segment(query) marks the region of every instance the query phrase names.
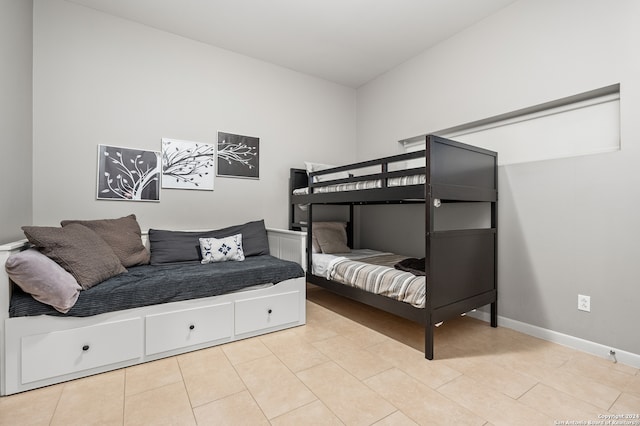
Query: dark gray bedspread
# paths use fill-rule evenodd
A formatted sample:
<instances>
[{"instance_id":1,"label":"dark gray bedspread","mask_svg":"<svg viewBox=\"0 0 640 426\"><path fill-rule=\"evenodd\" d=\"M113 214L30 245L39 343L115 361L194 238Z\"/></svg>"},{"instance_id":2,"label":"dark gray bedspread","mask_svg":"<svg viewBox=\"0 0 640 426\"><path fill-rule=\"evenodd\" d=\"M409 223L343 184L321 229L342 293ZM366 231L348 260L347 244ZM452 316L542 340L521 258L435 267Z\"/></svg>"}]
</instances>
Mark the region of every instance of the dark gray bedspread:
<instances>
[{"instance_id":1,"label":"dark gray bedspread","mask_svg":"<svg viewBox=\"0 0 640 426\"><path fill-rule=\"evenodd\" d=\"M9 312L11 317L42 315L69 316L85 317L102 313L170 302L220 295L258 284L275 283L285 280L304 276L304 272L298 263L283 260L267 255L248 257L242 262L232 261L202 265L198 262L154 266L146 265L128 268L128 272L109 279L87 290L82 291L74 307L66 314L61 314L50 306L37 301L14 285Z\"/></svg>"}]
</instances>

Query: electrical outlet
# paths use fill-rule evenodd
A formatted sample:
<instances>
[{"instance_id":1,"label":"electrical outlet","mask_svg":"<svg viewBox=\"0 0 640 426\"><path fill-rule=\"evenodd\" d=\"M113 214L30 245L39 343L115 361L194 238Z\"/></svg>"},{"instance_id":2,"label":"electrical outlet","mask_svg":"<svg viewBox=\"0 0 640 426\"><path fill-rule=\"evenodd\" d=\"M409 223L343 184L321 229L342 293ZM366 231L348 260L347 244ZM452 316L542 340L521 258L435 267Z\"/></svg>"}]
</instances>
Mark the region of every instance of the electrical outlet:
<instances>
[{"instance_id":1,"label":"electrical outlet","mask_svg":"<svg viewBox=\"0 0 640 426\"><path fill-rule=\"evenodd\" d=\"M590 312L590 296L582 295L578 294L578 310L589 312Z\"/></svg>"}]
</instances>

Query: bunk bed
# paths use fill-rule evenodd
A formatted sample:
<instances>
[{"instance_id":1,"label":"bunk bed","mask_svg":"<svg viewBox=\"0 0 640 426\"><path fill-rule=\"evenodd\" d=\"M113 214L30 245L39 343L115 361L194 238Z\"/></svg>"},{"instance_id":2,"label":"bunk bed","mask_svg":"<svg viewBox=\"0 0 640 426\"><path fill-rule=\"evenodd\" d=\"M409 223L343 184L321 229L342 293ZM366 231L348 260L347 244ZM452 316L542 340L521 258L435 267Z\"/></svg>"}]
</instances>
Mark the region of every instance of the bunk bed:
<instances>
[{"instance_id":1,"label":"bunk bed","mask_svg":"<svg viewBox=\"0 0 640 426\"><path fill-rule=\"evenodd\" d=\"M419 323L425 326L425 358L432 360L434 356L434 331L437 324L485 305L490 305L490 325L497 327L497 153L433 135L423 135L400 142L425 142L424 150L310 172L305 169L290 169L289 229L307 231L307 281L338 294ZM425 203L424 263L426 287L424 300L420 304L410 303L340 282L313 272L314 254L312 231L314 220L314 205L348 205L348 245L353 247L355 222L354 206L373 204L406 204ZM484 228L439 230L435 223L436 210L444 203L488 203L490 210L490 224ZM425 166L415 167L409 166L421 159Z\"/></svg>"}]
</instances>

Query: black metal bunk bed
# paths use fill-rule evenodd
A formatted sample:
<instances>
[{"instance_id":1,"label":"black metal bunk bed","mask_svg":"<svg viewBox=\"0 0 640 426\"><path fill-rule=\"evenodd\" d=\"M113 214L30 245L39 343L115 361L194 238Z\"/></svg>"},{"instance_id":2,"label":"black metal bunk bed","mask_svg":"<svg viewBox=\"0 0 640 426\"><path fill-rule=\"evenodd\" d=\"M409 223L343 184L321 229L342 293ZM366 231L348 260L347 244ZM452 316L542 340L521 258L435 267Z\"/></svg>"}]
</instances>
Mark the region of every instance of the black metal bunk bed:
<instances>
[{"instance_id":1,"label":"black metal bunk bed","mask_svg":"<svg viewBox=\"0 0 640 426\"><path fill-rule=\"evenodd\" d=\"M490 322L492 327L497 327L497 153L433 135L423 135L406 141L425 140L425 150L342 166L308 174L304 169L291 169L290 190L290 228L309 231L307 281L341 295L419 323L425 325L425 357L430 360L434 357L433 339L435 324L490 303ZM329 280L311 273L312 258L311 227L307 225L313 222L313 206L320 204L348 205L351 225L354 219L353 206L367 204L398 204L403 203L425 203L425 234L426 298L424 308L418 308L413 305ZM435 209L445 202L490 203L490 227L479 229L436 230L434 225ZM371 180L380 181L377 188L320 193L320 188L338 184L351 184ZM426 157L426 167L390 171L389 164ZM423 184L388 186L391 179L419 175L425 175ZM305 220L297 220L294 210L301 205L306 205ZM377 172L356 176L350 174L353 170L377 168ZM314 176L332 175L341 174L340 178L315 182ZM308 187L308 194L293 195L293 189ZM348 240L353 241L352 232Z\"/></svg>"}]
</instances>

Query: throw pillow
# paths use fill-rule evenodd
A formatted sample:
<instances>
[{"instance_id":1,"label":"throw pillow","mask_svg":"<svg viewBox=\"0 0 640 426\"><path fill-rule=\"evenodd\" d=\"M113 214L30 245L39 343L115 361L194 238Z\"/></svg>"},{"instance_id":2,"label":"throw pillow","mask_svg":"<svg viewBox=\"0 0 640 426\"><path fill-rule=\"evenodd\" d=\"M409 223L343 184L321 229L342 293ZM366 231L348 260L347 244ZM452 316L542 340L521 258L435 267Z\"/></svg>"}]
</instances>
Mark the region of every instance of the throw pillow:
<instances>
[{"instance_id":1,"label":"throw pillow","mask_svg":"<svg viewBox=\"0 0 640 426\"><path fill-rule=\"evenodd\" d=\"M348 242L346 230L347 223L343 222L313 222L312 227L312 251L315 253L340 253L351 252L346 242ZM322 236L324 247L321 247L318 237L320 235Z\"/></svg>"},{"instance_id":2,"label":"throw pillow","mask_svg":"<svg viewBox=\"0 0 640 426\"><path fill-rule=\"evenodd\" d=\"M216 238L199 238L202 255L201 263L203 264L228 261L243 261L245 258L242 246L242 234L235 235L220 239Z\"/></svg>"},{"instance_id":3,"label":"throw pillow","mask_svg":"<svg viewBox=\"0 0 640 426\"><path fill-rule=\"evenodd\" d=\"M242 234L242 239L244 254L245 256L270 255L268 238L264 220L257 220L238 225L231 226L224 228L212 231L205 237L222 238L228 236L239 234Z\"/></svg>"},{"instance_id":4,"label":"throw pillow","mask_svg":"<svg viewBox=\"0 0 640 426\"><path fill-rule=\"evenodd\" d=\"M30 294L34 299L51 306L61 313L67 313L75 304L82 289L72 275L55 262L36 249L32 248L9 256L5 264L5 268L10 279L25 292Z\"/></svg>"},{"instance_id":5,"label":"throw pillow","mask_svg":"<svg viewBox=\"0 0 640 426\"><path fill-rule=\"evenodd\" d=\"M351 251L346 242L346 234L344 229L330 228L320 228L315 231L318 243L322 252L326 254L343 253L347 253Z\"/></svg>"},{"instance_id":6,"label":"throw pillow","mask_svg":"<svg viewBox=\"0 0 640 426\"><path fill-rule=\"evenodd\" d=\"M199 242L199 238L221 238L242 233L244 257L269 254L269 244L266 229L263 220L258 220L217 230L205 231L174 231L149 229L149 238L151 253L150 264L155 265L185 262L198 262L202 259Z\"/></svg>"},{"instance_id":7,"label":"throw pillow","mask_svg":"<svg viewBox=\"0 0 640 426\"><path fill-rule=\"evenodd\" d=\"M28 240L45 255L53 260L70 273L83 288L87 289L109 278L127 271L111 248L103 239L90 229L80 224L70 224L61 228L51 227L25 226L21 227Z\"/></svg>"},{"instance_id":8,"label":"throw pillow","mask_svg":"<svg viewBox=\"0 0 640 426\"><path fill-rule=\"evenodd\" d=\"M118 257L125 268L138 265L149 264L150 255L148 251L141 241L141 230L134 214L116 219L86 220L65 220L61 222L61 226L64 227L72 223L78 223L92 230L97 234L111 247L113 251Z\"/></svg>"}]
</instances>

